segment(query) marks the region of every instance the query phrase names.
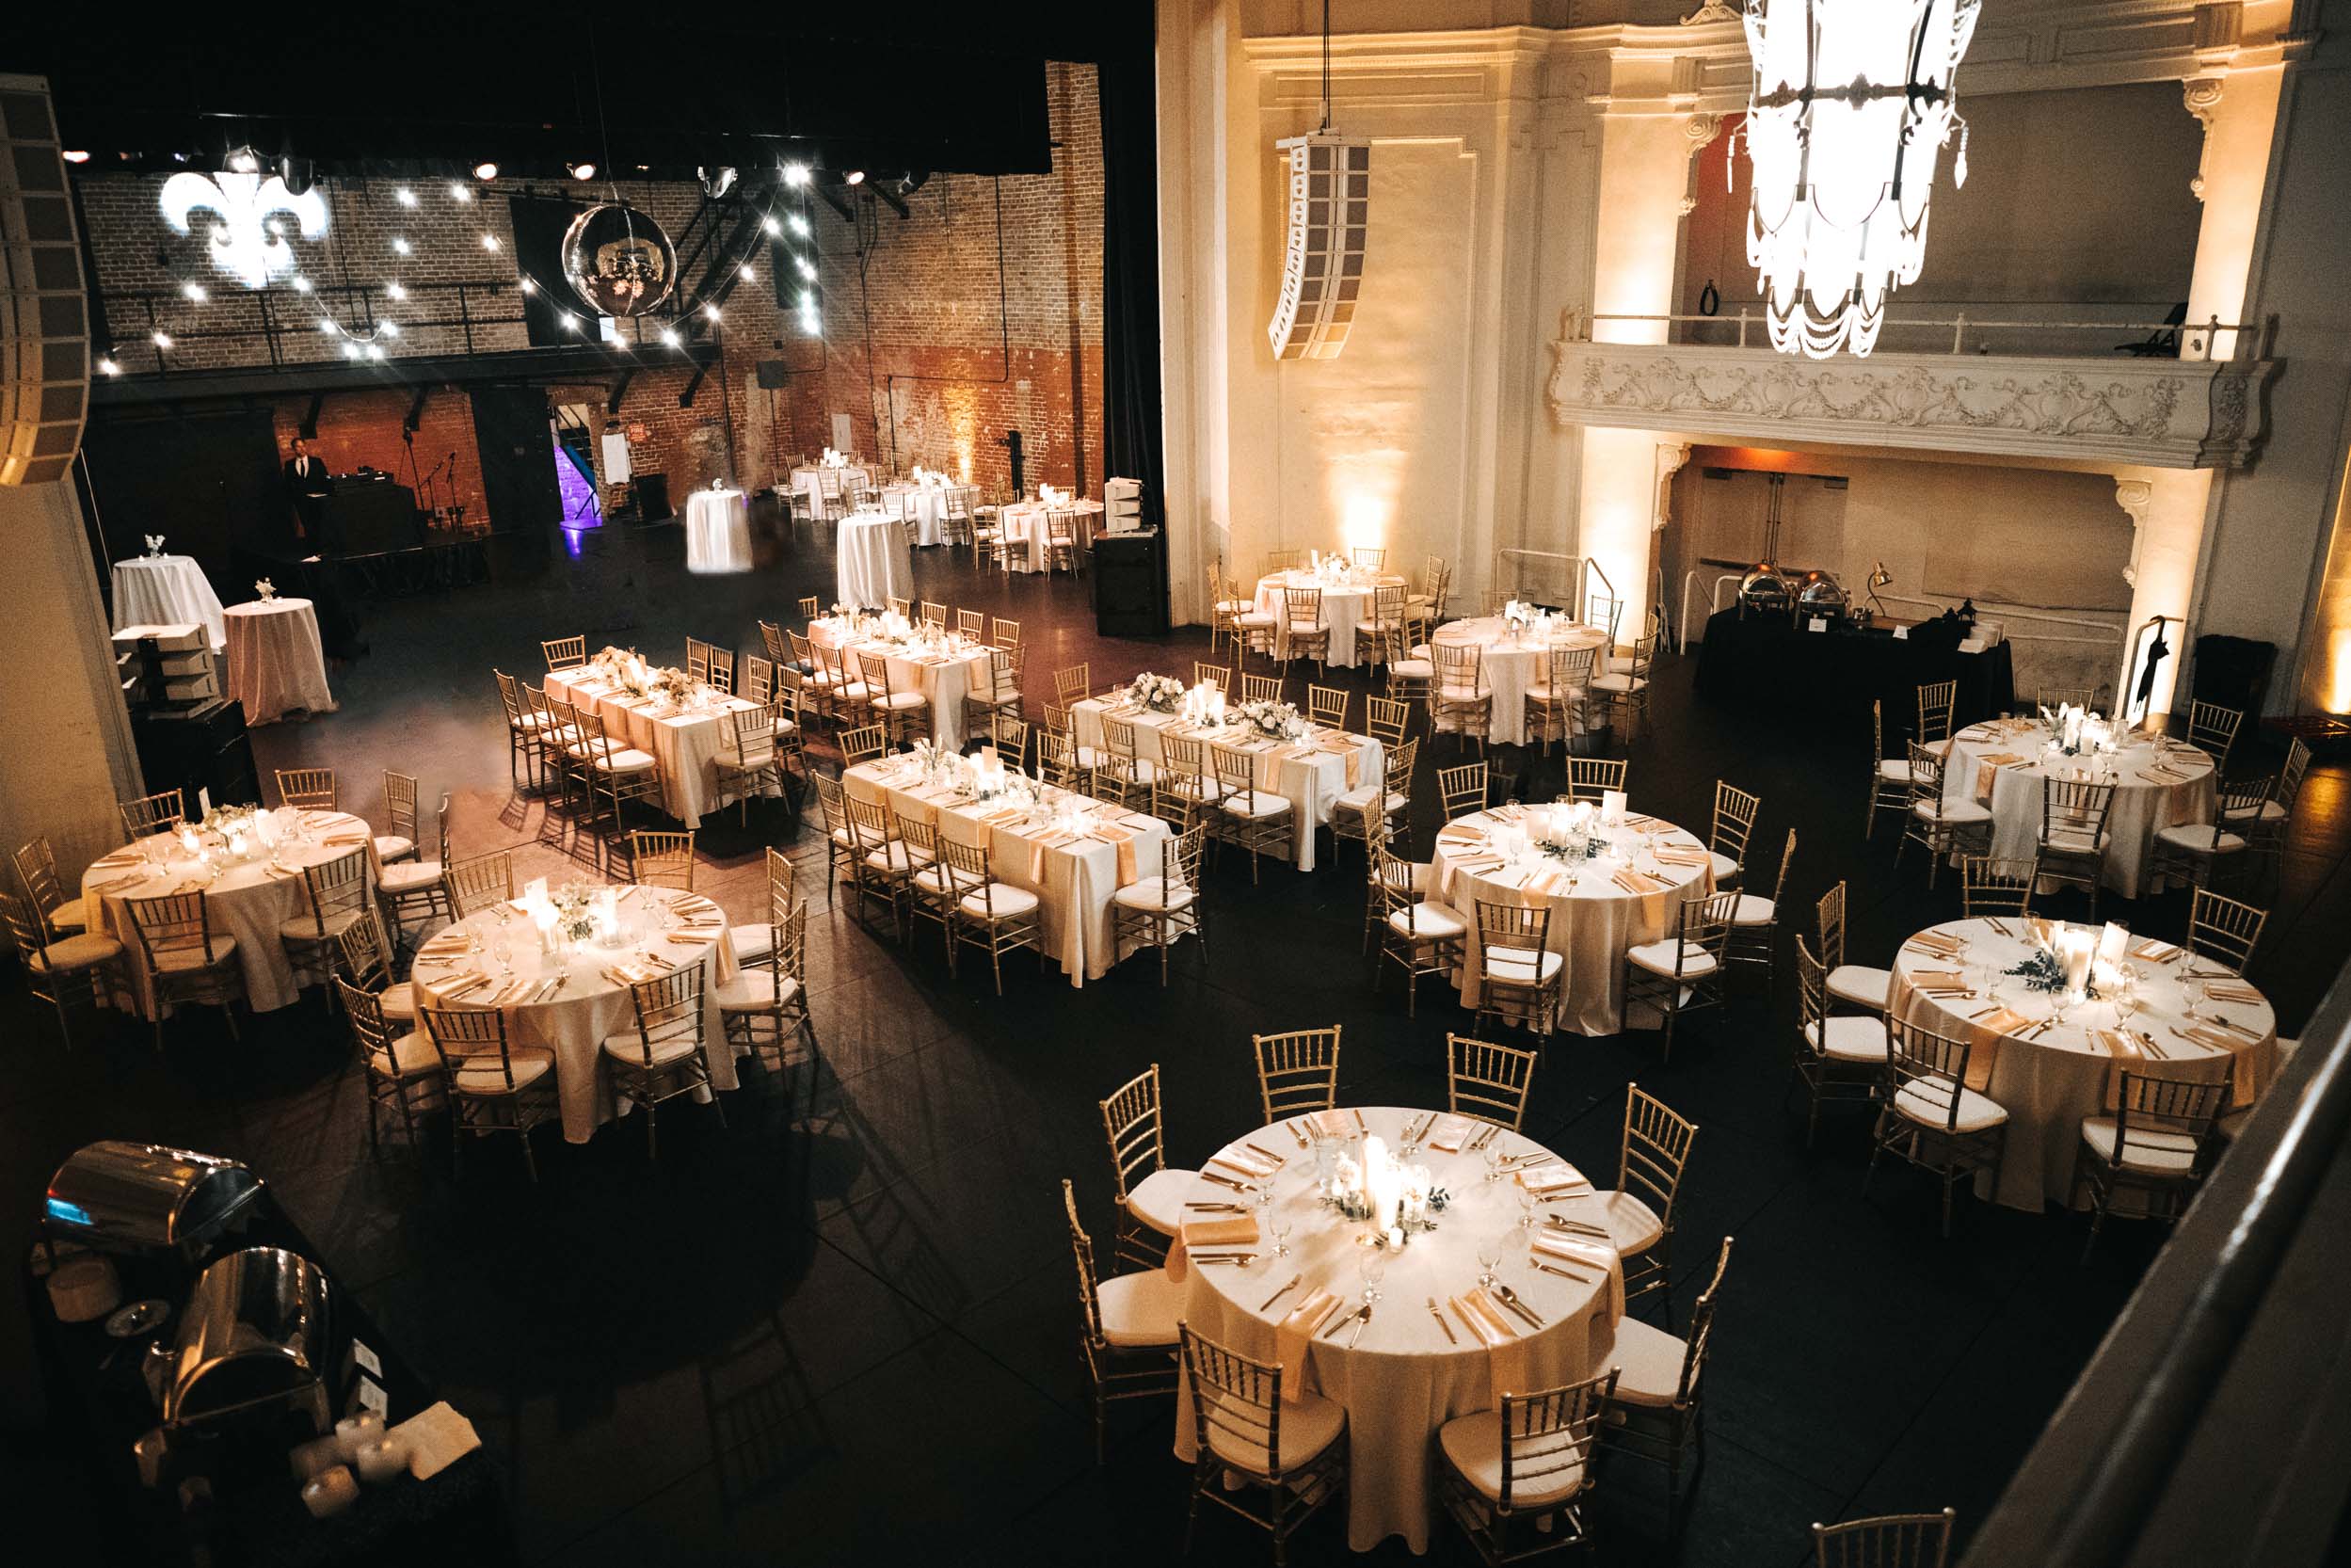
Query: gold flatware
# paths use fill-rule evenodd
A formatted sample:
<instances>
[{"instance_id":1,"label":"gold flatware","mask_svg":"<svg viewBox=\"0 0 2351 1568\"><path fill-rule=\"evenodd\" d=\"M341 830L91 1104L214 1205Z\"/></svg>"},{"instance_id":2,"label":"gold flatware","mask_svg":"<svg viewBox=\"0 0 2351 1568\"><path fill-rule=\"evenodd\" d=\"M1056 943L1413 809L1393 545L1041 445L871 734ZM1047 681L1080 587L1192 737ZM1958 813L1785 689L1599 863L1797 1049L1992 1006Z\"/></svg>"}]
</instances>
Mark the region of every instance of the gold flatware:
<instances>
[{"instance_id":1,"label":"gold flatware","mask_svg":"<svg viewBox=\"0 0 2351 1568\"><path fill-rule=\"evenodd\" d=\"M1542 1272L1582 1283L1591 1283L1597 1276L1578 1272L1568 1269L1556 1266L1541 1257L1529 1257L1530 1266Z\"/></svg>"},{"instance_id":2,"label":"gold flatware","mask_svg":"<svg viewBox=\"0 0 2351 1568\"><path fill-rule=\"evenodd\" d=\"M1243 1146L1261 1157L1273 1162L1277 1165L1284 1163L1282 1158L1264 1149L1251 1142L1245 1141Z\"/></svg>"},{"instance_id":3,"label":"gold flatware","mask_svg":"<svg viewBox=\"0 0 2351 1568\"><path fill-rule=\"evenodd\" d=\"M1305 1133L1295 1122L1285 1124L1290 1131L1301 1148L1305 1148L1309 1146L1309 1141Z\"/></svg>"},{"instance_id":4,"label":"gold flatware","mask_svg":"<svg viewBox=\"0 0 2351 1568\"><path fill-rule=\"evenodd\" d=\"M1353 1334L1350 1336L1347 1347L1351 1351L1371 1318L1373 1309L1370 1304L1367 1304L1362 1310Z\"/></svg>"},{"instance_id":5,"label":"gold flatware","mask_svg":"<svg viewBox=\"0 0 2351 1568\"><path fill-rule=\"evenodd\" d=\"M1522 1302L1515 1291L1508 1285L1497 1282L1494 1288L1505 1304L1537 1327L1544 1326L1546 1320L1529 1305Z\"/></svg>"},{"instance_id":6,"label":"gold flatware","mask_svg":"<svg viewBox=\"0 0 2351 1568\"><path fill-rule=\"evenodd\" d=\"M1204 1265L1216 1264L1228 1264L1245 1266L1255 1261L1256 1255L1253 1253L1242 1254L1204 1256L1194 1255L1191 1260Z\"/></svg>"},{"instance_id":7,"label":"gold flatware","mask_svg":"<svg viewBox=\"0 0 2351 1568\"><path fill-rule=\"evenodd\" d=\"M1370 1308L1367 1304L1353 1313L1341 1313L1324 1329L1319 1336L1327 1339L1335 1336L1336 1333L1351 1321L1367 1314Z\"/></svg>"},{"instance_id":8,"label":"gold flatware","mask_svg":"<svg viewBox=\"0 0 2351 1568\"><path fill-rule=\"evenodd\" d=\"M1359 1109L1351 1109L1351 1112L1360 1133L1367 1133L1367 1128Z\"/></svg>"},{"instance_id":9,"label":"gold flatware","mask_svg":"<svg viewBox=\"0 0 2351 1568\"><path fill-rule=\"evenodd\" d=\"M1252 1190L1242 1183L1229 1179L1215 1173L1203 1171L1204 1178L1239 1192L1248 1192Z\"/></svg>"},{"instance_id":10,"label":"gold flatware","mask_svg":"<svg viewBox=\"0 0 2351 1568\"><path fill-rule=\"evenodd\" d=\"M1303 1274L1295 1275L1263 1302L1260 1306L1260 1312L1269 1310L1276 1301L1298 1286L1303 1281Z\"/></svg>"},{"instance_id":11,"label":"gold flatware","mask_svg":"<svg viewBox=\"0 0 2351 1568\"><path fill-rule=\"evenodd\" d=\"M1451 1327L1439 1309L1433 1296L1427 1297L1427 1308L1444 1331L1449 1343L1457 1345L1458 1339Z\"/></svg>"},{"instance_id":12,"label":"gold flatware","mask_svg":"<svg viewBox=\"0 0 2351 1568\"><path fill-rule=\"evenodd\" d=\"M1248 1212L1245 1206L1222 1202L1189 1201L1182 1206L1186 1208L1211 1211L1232 1212L1236 1213Z\"/></svg>"},{"instance_id":13,"label":"gold flatware","mask_svg":"<svg viewBox=\"0 0 2351 1568\"><path fill-rule=\"evenodd\" d=\"M1609 1239L1609 1233L1603 1227L1569 1219L1561 1215L1552 1214L1546 1216L1546 1223L1552 1228L1604 1240Z\"/></svg>"}]
</instances>

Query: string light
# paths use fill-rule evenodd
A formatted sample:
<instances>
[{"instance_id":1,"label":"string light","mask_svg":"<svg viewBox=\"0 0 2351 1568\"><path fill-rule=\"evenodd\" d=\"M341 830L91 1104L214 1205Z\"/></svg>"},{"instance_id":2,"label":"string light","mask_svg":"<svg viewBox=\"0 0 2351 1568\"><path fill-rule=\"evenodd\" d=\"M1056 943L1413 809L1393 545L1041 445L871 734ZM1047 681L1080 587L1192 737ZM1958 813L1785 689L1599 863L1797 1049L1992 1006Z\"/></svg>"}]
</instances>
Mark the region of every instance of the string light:
<instances>
[{"instance_id":1,"label":"string light","mask_svg":"<svg viewBox=\"0 0 2351 1568\"><path fill-rule=\"evenodd\" d=\"M721 320L721 313L718 306L713 303L705 305L704 313L709 320L715 322Z\"/></svg>"},{"instance_id":2,"label":"string light","mask_svg":"<svg viewBox=\"0 0 2351 1568\"><path fill-rule=\"evenodd\" d=\"M560 324L566 330L576 331L579 326L578 318L572 313L568 312L560 312Z\"/></svg>"},{"instance_id":3,"label":"string light","mask_svg":"<svg viewBox=\"0 0 2351 1568\"><path fill-rule=\"evenodd\" d=\"M783 171L784 180L787 185L797 187L808 184L810 172L807 165L798 163L785 165Z\"/></svg>"},{"instance_id":4,"label":"string light","mask_svg":"<svg viewBox=\"0 0 2351 1568\"><path fill-rule=\"evenodd\" d=\"M163 349L168 349L173 346L171 338L165 332L159 329L151 333L151 339L156 347Z\"/></svg>"},{"instance_id":5,"label":"string light","mask_svg":"<svg viewBox=\"0 0 2351 1568\"><path fill-rule=\"evenodd\" d=\"M752 280L755 277L754 268L747 263L739 267L739 277L744 280Z\"/></svg>"},{"instance_id":6,"label":"string light","mask_svg":"<svg viewBox=\"0 0 2351 1568\"><path fill-rule=\"evenodd\" d=\"M520 292L526 296L536 295L536 287L535 280L526 275L520 280L519 286Z\"/></svg>"},{"instance_id":7,"label":"string light","mask_svg":"<svg viewBox=\"0 0 2351 1568\"><path fill-rule=\"evenodd\" d=\"M496 252L501 248L499 240L495 235L488 233L483 233L480 237L480 243L486 251Z\"/></svg>"},{"instance_id":8,"label":"string light","mask_svg":"<svg viewBox=\"0 0 2351 1568\"><path fill-rule=\"evenodd\" d=\"M762 226L766 233L772 236L778 236L781 232L781 227L776 217L771 215L763 219Z\"/></svg>"},{"instance_id":9,"label":"string light","mask_svg":"<svg viewBox=\"0 0 2351 1568\"><path fill-rule=\"evenodd\" d=\"M200 284L193 281L183 283L182 290L184 296L192 301L201 303L208 298L207 291Z\"/></svg>"},{"instance_id":10,"label":"string light","mask_svg":"<svg viewBox=\"0 0 2351 1568\"><path fill-rule=\"evenodd\" d=\"M396 188L394 195L400 205L408 208L417 207L417 197L412 188L404 185Z\"/></svg>"},{"instance_id":11,"label":"string light","mask_svg":"<svg viewBox=\"0 0 2351 1568\"><path fill-rule=\"evenodd\" d=\"M396 321L385 320L378 323L376 330L381 335L396 339L401 334Z\"/></svg>"},{"instance_id":12,"label":"string light","mask_svg":"<svg viewBox=\"0 0 2351 1568\"><path fill-rule=\"evenodd\" d=\"M664 328L660 334L661 340L664 344L674 348L680 345L680 340L678 333L673 328Z\"/></svg>"},{"instance_id":13,"label":"string light","mask_svg":"<svg viewBox=\"0 0 2351 1568\"><path fill-rule=\"evenodd\" d=\"M361 346L355 342L346 342L344 345L344 352L346 359L354 360L360 360L363 356Z\"/></svg>"},{"instance_id":14,"label":"string light","mask_svg":"<svg viewBox=\"0 0 2351 1568\"><path fill-rule=\"evenodd\" d=\"M470 186L454 182L448 186L449 194L453 200L460 203L470 203L473 199L473 194Z\"/></svg>"},{"instance_id":15,"label":"string light","mask_svg":"<svg viewBox=\"0 0 2351 1568\"><path fill-rule=\"evenodd\" d=\"M110 356L100 358L99 366L101 372L110 376L120 375L120 368L117 361Z\"/></svg>"},{"instance_id":16,"label":"string light","mask_svg":"<svg viewBox=\"0 0 2351 1568\"><path fill-rule=\"evenodd\" d=\"M816 270L805 258L795 256L794 260L797 269L804 278L813 280L817 275Z\"/></svg>"},{"instance_id":17,"label":"string light","mask_svg":"<svg viewBox=\"0 0 2351 1568\"><path fill-rule=\"evenodd\" d=\"M412 249L410 244L405 237L394 236L392 242L392 248L396 253L404 256L411 254Z\"/></svg>"},{"instance_id":18,"label":"string light","mask_svg":"<svg viewBox=\"0 0 2351 1568\"><path fill-rule=\"evenodd\" d=\"M369 360L380 360L385 358L385 351L378 345L370 343L365 348L365 355Z\"/></svg>"},{"instance_id":19,"label":"string light","mask_svg":"<svg viewBox=\"0 0 2351 1568\"><path fill-rule=\"evenodd\" d=\"M396 300L405 300L408 296L408 292L403 284L396 280L387 283L386 290L389 296Z\"/></svg>"},{"instance_id":20,"label":"string light","mask_svg":"<svg viewBox=\"0 0 2351 1568\"><path fill-rule=\"evenodd\" d=\"M798 237L807 237L810 232L809 226L805 216L796 213L790 216L788 221L792 232Z\"/></svg>"},{"instance_id":21,"label":"string light","mask_svg":"<svg viewBox=\"0 0 2351 1568\"><path fill-rule=\"evenodd\" d=\"M307 294L312 292L313 283L305 276L297 274L291 279L292 287L298 293Z\"/></svg>"}]
</instances>

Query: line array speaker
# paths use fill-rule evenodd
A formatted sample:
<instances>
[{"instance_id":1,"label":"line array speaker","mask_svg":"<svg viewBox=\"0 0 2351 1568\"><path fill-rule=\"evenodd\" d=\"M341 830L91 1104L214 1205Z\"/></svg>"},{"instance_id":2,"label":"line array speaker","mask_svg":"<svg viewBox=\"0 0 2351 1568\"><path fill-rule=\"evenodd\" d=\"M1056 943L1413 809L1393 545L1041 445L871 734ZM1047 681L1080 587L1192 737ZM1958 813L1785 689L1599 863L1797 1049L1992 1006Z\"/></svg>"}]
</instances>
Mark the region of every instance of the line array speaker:
<instances>
[{"instance_id":1,"label":"line array speaker","mask_svg":"<svg viewBox=\"0 0 2351 1568\"><path fill-rule=\"evenodd\" d=\"M64 477L79 445L88 400L89 340L81 263L56 123L45 77L0 73L0 485L49 483Z\"/></svg>"},{"instance_id":2,"label":"line array speaker","mask_svg":"<svg viewBox=\"0 0 2351 1568\"><path fill-rule=\"evenodd\" d=\"M1325 132L1275 142L1287 159L1289 178L1287 231L1281 295L1268 333L1276 359L1333 359L1344 348L1356 309L1364 266L1367 216L1369 141Z\"/></svg>"}]
</instances>

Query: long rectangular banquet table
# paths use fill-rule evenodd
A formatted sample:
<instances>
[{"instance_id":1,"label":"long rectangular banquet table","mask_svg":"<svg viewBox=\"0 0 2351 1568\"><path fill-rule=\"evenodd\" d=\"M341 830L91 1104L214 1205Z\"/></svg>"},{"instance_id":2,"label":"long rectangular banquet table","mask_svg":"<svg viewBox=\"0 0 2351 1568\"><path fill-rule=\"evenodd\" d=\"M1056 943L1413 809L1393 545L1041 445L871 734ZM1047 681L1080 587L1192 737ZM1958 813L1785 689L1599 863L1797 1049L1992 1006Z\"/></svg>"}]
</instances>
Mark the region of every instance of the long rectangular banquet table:
<instances>
[{"instance_id":1,"label":"long rectangular banquet table","mask_svg":"<svg viewBox=\"0 0 2351 1568\"><path fill-rule=\"evenodd\" d=\"M700 816L733 803L739 796L720 784L715 758L728 744L726 714L755 709L758 705L739 696L714 695L708 708L667 712L654 698L630 696L592 664L549 672L543 685L548 696L582 708L603 720L609 732L631 747L650 753L661 765L664 808L688 829L697 826ZM762 786L762 794L777 793L774 786Z\"/></svg>"},{"instance_id":2,"label":"long rectangular banquet table","mask_svg":"<svg viewBox=\"0 0 2351 1568\"><path fill-rule=\"evenodd\" d=\"M960 749L966 739L965 697L975 687L985 687L993 648L982 646L966 654L923 655L906 646L872 638L855 640L835 618L824 617L809 622L808 634L812 643L851 652L878 653L888 660L891 691L920 691L930 700L934 741L949 750ZM863 671L853 663L852 678L861 680Z\"/></svg>"},{"instance_id":3,"label":"long rectangular banquet table","mask_svg":"<svg viewBox=\"0 0 2351 1568\"><path fill-rule=\"evenodd\" d=\"M849 767L843 775L844 787L855 799L886 801L901 816L936 817L942 838L988 847L993 879L1038 894L1046 953L1060 963L1074 987L1101 977L1117 959L1109 911L1117 888L1160 872L1160 844L1170 829L1157 819L1080 796L1094 814L1087 837L1074 839L1006 819L1003 807L964 799L949 785L929 785L909 753Z\"/></svg>"},{"instance_id":4,"label":"long rectangular banquet table","mask_svg":"<svg viewBox=\"0 0 2351 1568\"><path fill-rule=\"evenodd\" d=\"M1245 726L1228 725L1220 729L1186 725L1180 715L1128 707L1118 698L1087 697L1071 706L1077 743L1096 752L1105 748L1101 719L1105 712L1135 724L1137 758L1157 769L1161 760L1160 734L1172 728L1179 736L1252 754L1255 788L1289 800L1296 828L1292 860L1299 871L1313 872L1317 859L1317 829L1330 823L1332 806L1343 792L1383 780L1383 747L1376 738L1316 727L1311 740L1299 744L1262 739L1243 740L1251 732Z\"/></svg>"}]
</instances>

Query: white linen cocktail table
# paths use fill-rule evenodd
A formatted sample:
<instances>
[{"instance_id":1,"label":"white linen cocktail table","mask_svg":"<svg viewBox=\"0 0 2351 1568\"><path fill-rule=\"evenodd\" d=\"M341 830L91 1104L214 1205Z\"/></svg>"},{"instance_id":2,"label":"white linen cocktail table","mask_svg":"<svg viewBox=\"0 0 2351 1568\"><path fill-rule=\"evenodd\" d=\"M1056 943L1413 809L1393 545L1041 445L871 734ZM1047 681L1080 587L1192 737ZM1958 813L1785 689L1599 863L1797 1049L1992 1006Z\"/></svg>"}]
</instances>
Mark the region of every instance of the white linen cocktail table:
<instances>
[{"instance_id":1,"label":"white linen cocktail table","mask_svg":"<svg viewBox=\"0 0 2351 1568\"><path fill-rule=\"evenodd\" d=\"M226 635L223 606L194 558L177 553L119 559L112 567L112 624L115 631L136 625L203 625L207 630L213 648L225 648Z\"/></svg>"},{"instance_id":2,"label":"white linen cocktail table","mask_svg":"<svg viewBox=\"0 0 2351 1568\"><path fill-rule=\"evenodd\" d=\"M912 599L913 593L910 553L904 520L882 512L856 512L840 520L837 533L837 602L878 610L891 598Z\"/></svg>"},{"instance_id":3,"label":"white linen cocktail table","mask_svg":"<svg viewBox=\"0 0 2351 1568\"><path fill-rule=\"evenodd\" d=\"M291 712L323 714L337 709L326 675L320 632L312 603L305 598L280 598L239 604L224 610L227 637L227 679L229 694L243 704L248 724L257 726L274 722Z\"/></svg>"},{"instance_id":4,"label":"white linen cocktail table","mask_svg":"<svg viewBox=\"0 0 2351 1568\"><path fill-rule=\"evenodd\" d=\"M746 498L741 490L715 488L696 493L689 498L685 520L688 571L699 574L738 573L751 570L753 564L748 537Z\"/></svg>"}]
</instances>

